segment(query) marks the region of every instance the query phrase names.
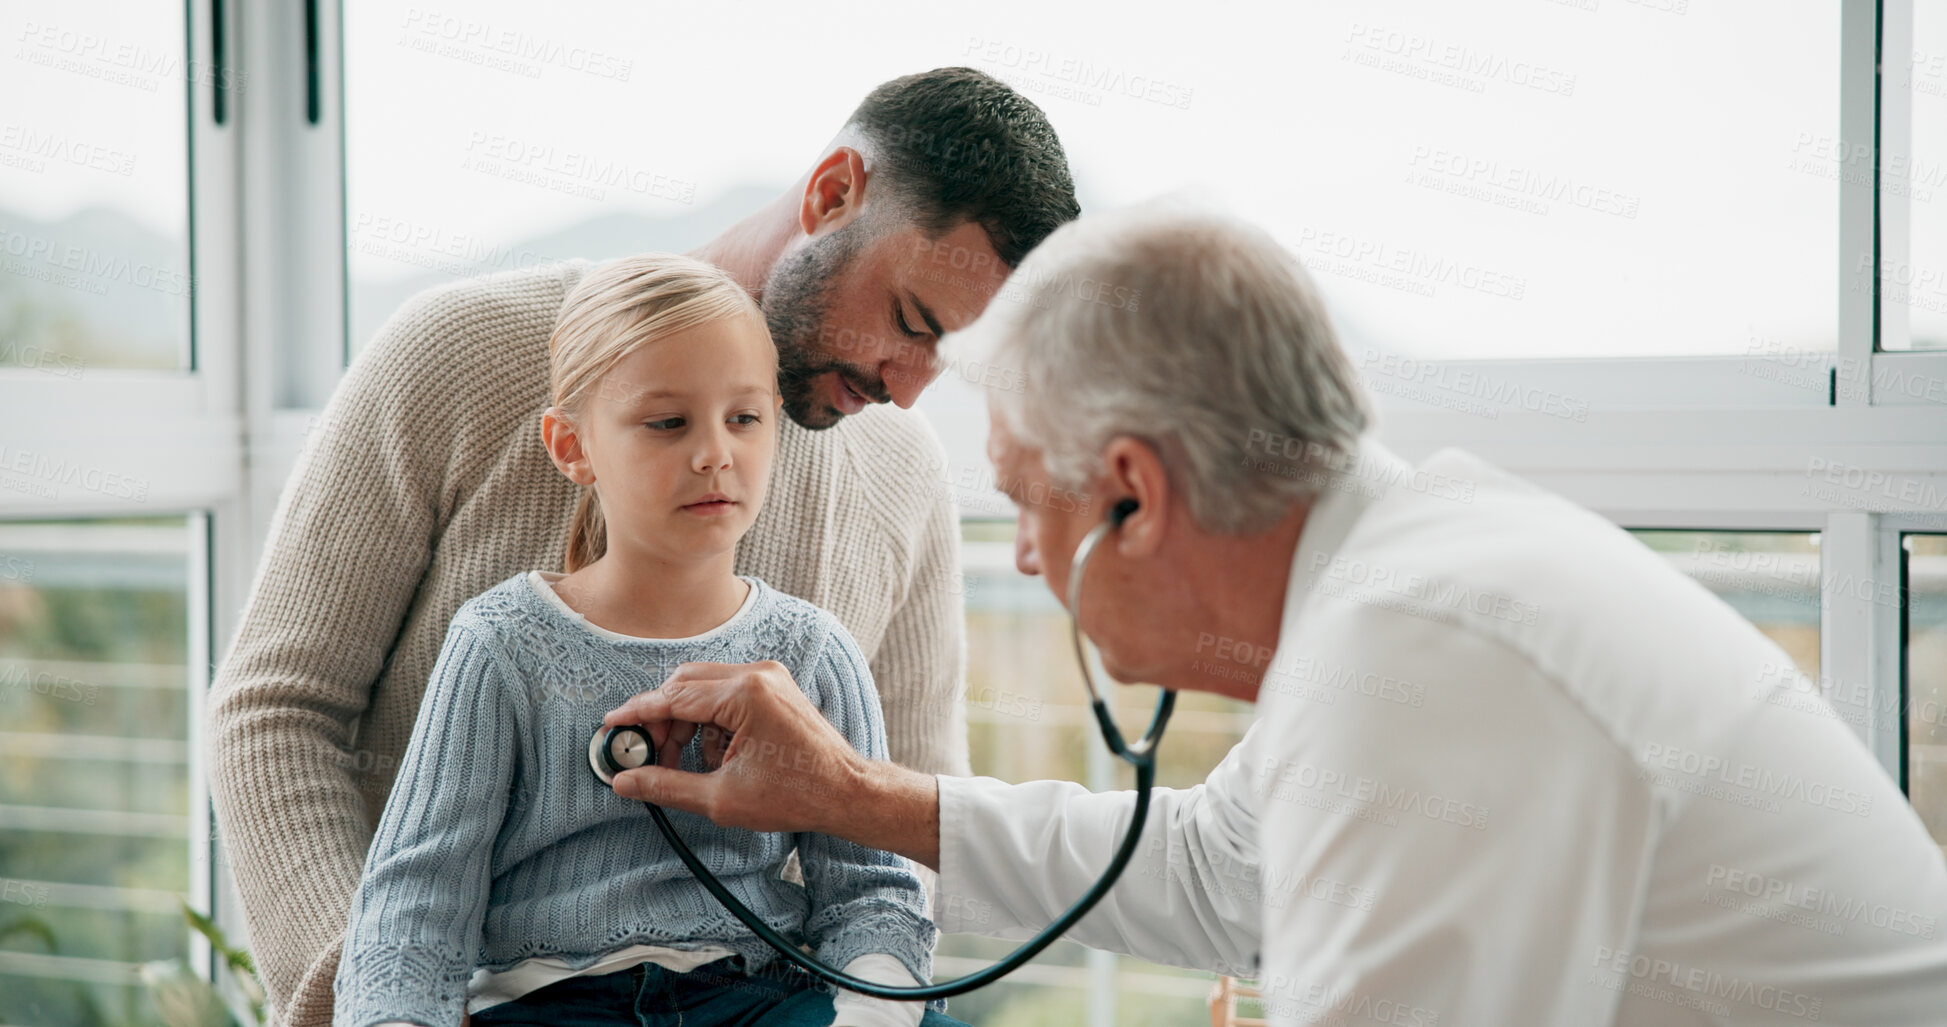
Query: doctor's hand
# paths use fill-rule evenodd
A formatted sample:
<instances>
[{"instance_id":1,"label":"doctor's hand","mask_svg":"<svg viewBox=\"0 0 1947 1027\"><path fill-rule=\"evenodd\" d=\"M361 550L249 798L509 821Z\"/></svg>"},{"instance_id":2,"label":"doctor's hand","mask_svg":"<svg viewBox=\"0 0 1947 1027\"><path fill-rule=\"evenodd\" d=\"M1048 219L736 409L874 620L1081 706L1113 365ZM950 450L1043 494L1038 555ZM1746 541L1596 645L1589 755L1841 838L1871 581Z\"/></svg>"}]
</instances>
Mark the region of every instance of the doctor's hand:
<instances>
[{"instance_id":1,"label":"doctor's hand","mask_svg":"<svg viewBox=\"0 0 1947 1027\"><path fill-rule=\"evenodd\" d=\"M615 794L701 815L721 825L768 832L818 832L900 854L934 868L938 862L938 796L935 778L886 761L868 760L814 708L782 663L764 661L750 664L690 663L680 665L658 689L637 695L605 716L605 727L635 724L648 730L658 752L657 765L623 771L614 777ZM701 731L709 773L676 770L682 747Z\"/></svg>"},{"instance_id":2,"label":"doctor's hand","mask_svg":"<svg viewBox=\"0 0 1947 1027\"><path fill-rule=\"evenodd\" d=\"M809 701L782 663L768 661L746 664L688 663L680 665L658 689L637 695L604 717L605 727L636 723L649 731L658 755L657 765L616 774L613 788L617 794L704 815L719 824L769 832L820 830L820 810L849 781L862 773L857 764L866 762ZM700 775L678 769L682 748L701 733L705 762L712 772ZM808 801L819 794L828 801Z\"/></svg>"}]
</instances>

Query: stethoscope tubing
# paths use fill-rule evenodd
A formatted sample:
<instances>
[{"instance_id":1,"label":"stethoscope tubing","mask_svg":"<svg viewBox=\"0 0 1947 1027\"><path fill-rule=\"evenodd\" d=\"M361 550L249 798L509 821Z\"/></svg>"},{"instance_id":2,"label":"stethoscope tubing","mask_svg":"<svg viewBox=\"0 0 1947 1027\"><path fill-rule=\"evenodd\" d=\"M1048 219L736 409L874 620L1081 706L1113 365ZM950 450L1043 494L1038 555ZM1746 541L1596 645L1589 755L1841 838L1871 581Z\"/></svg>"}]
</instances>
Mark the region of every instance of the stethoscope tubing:
<instances>
[{"instance_id":1,"label":"stethoscope tubing","mask_svg":"<svg viewBox=\"0 0 1947 1027\"><path fill-rule=\"evenodd\" d=\"M1107 747L1136 770L1136 802L1129 827L1101 878L1054 922L993 965L950 981L927 985L893 986L865 980L832 967L803 950L761 920L725 887L681 838L663 810L646 799L643 804L677 856L713 897L783 958L823 981L870 997L904 1001L926 1001L960 995L994 983L1037 956L1090 912L1116 883L1133 856L1146 823L1156 771L1156 749L1174 706L1174 691L1162 691L1148 730L1134 745L1125 742L1094 680L1079 623L1082 578L1095 548L1104 535L1117 528L1136 507L1131 499L1118 503L1106 521L1092 529L1078 546L1070 571L1069 590L1072 637L1093 710ZM609 730L599 749L609 751L614 732L641 729L626 725Z\"/></svg>"}]
</instances>

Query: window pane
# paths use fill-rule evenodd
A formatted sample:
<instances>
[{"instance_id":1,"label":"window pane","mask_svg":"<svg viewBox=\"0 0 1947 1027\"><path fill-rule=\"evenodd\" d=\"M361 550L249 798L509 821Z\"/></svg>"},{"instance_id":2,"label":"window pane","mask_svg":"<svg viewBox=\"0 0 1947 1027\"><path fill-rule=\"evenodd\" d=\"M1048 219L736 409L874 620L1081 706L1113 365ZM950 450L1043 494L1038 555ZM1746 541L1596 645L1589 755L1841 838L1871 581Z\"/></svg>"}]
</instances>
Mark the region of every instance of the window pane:
<instances>
[{"instance_id":1,"label":"window pane","mask_svg":"<svg viewBox=\"0 0 1947 1027\"><path fill-rule=\"evenodd\" d=\"M1677 568L1713 592L1785 650L1800 671L1816 682L1820 680L1821 585L1818 535L1805 533L1637 530L1631 533Z\"/></svg>"},{"instance_id":2,"label":"window pane","mask_svg":"<svg viewBox=\"0 0 1947 1027\"><path fill-rule=\"evenodd\" d=\"M1908 788L1910 800L1935 839L1947 850L1947 535L1909 535L1905 540L1907 598L1906 617L1905 691L1908 715Z\"/></svg>"},{"instance_id":3,"label":"window pane","mask_svg":"<svg viewBox=\"0 0 1947 1027\"><path fill-rule=\"evenodd\" d=\"M1084 210L1131 203L1179 187L1210 196L1265 225L1309 263L1356 358L1369 347L1439 358L1830 352L1836 318L1838 9L1834 0L1627 3L1415 0L1264 5L1245 15L1184 18L1179 5L1124 5L1112 19L1095 10L1011 0L968 14L880 0L832 20L819 8L775 3L659 7L618 2L561 7L482 0L459 15L347 0L344 10L352 346L359 346L406 294L456 276L569 257L691 247L723 230L793 183L867 91L886 78L939 66L968 64L1007 79L1044 109L1066 146ZM718 39L764 75L726 74Z\"/></svg>"},{"instance_id":4,"label":"window pane","mask_svg":"<svg viewBox=\"0 0 1947 1027\"><path fill-rule=\"evenodd\" d=\"M970 520L963 522L964 595L968 619L967 710L974 772L1014 781L1057 778L1084 782L1095 788L1133 787L1133 773L1104 749L1074 657L1067 615L1041 579L1022 575L1013 567L1014 521ZM1051 948L1035 964L1048 987L1010 981L953 1001L951 1012L960 1019L981 1024L1087 1023L1087 956L1081 948L1065 942ZM1241 737L1251 718L1250 706L1208 693L1182 692L1159 755L1158 786L1188 787L1200 782ZM1212 977L1117 957L1113 1023L1175 1024L1208 1021L1203 1004ZM991 960L1013 949L1012 943L954 934L941 939L940 977L972 970L971 956ZM1098 684L1114 688L1116 713L1126 735L1141 733L1154 706L1156 689L1125 687L1099 676Z\"/></svg>"},{"instance_id":5,"label":"window pane","mask_svg":"<svg viewBox=\"0 0 1947 1027\"><path fill-rule=\"evenodd\" d=\"M9 58L0 62L0 96L15 98L0 125L0 347L0 367L28 367L76 379L92 367L170 370L188 367L190 274L187 208L186 81L208 88L210 70L188 64L183 5L94 2L15 6L6 27Z\"/></svg>"},{"instance_id":6,"label":"window pane","mask_svg":"<svg viewBox=\"0 0 1947 1027\"><path fill-rule=\"evenodd\" d=\"M143 963L188 956L188 933L180 905L190 881L187 625L187 526L181 517L134 521L0 523L0 765L0 1005L0 1022L19 1024L156 1023L160 1017L135 972Z\"/></svg>"},{"instance_id":7,"label":"window pane","mask_svg":"<svg viewBox=\"0 0 1947 1027\"><path fill-rule=\"evenodd\" d=\"M1912 154L1906 173L1911 230L1909 261L1882 262L1882 302L1904 304L1908 310L1912 349L1947 349L1947 4L1926 0L1913 4L1914 46L1905 68L1907 84L1890 75L1889 89L1911 84ZM1887 55L1888 68L1900 67L1896 55Z\"/></svg>"}]
</instances>

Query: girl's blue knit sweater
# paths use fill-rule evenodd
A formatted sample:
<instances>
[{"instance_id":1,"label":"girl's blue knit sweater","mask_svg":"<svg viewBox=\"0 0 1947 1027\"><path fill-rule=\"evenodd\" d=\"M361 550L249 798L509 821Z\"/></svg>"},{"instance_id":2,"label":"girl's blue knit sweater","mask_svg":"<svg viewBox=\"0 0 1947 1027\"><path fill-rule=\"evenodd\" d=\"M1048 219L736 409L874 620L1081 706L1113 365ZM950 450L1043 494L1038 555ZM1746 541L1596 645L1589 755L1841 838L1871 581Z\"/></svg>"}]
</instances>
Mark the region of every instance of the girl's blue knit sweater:
<instances>
[{"instance_id":1,"label":"girl's blue knit sweater","mask_svg":"<svg viewBox=\"0 0 1947 1027\"><path fill-rule=\"evenodd\" d=\"M780 661L815 705L866 757L886 759L887 747L877 694L864 655L833 614L747 576L752 592L735 617L708 633L683 639L631 638L594 628L529 575L520 573L462 605L450 625L409 744L369 851L336 976L336 1024L353 1027L400 1019L427 1024L459 1023L475 968L499 971L531 957L550 956L584 967L611 951L641 943L688 949L719 944L741 954L753 970L774 956L695 881L661 837L641 802L616 796L588 766L589 742L604 714L639 692L656 688L679 663ZM905 859L822 835L767 834L717 827L701 817L669 810L676 829L732 891L774 928L809 945L829 964L843 967L864 953L891 953L921 981L930 980L930 955L936 935L919 882ZM779 874L793 845L799 850L805 884L786 882ZM682 755L683 769L703 771L697 740ZM788 753L751 770L793 773Z\"/></svg>"}]
</instances>

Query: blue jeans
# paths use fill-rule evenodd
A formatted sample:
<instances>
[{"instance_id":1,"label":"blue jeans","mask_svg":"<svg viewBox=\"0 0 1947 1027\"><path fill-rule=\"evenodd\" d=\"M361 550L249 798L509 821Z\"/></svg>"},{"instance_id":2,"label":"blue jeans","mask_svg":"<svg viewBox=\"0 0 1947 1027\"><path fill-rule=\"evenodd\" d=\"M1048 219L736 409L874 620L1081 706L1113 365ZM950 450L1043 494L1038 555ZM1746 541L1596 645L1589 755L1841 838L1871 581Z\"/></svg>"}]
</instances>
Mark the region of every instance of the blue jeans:
<instances>
[{"instance_id":1,"label":"blue jeans","mask_svg":"<svg viewBox=\"0 0 1947 1027\"><path fill-rule=\"evenodd\" d=\"M784 960L775 960L753 973L744 969L740 957L727 957L685 973L676 973L650 962L607 974L568 978L471 1015L473 1027L765 1027L828 1027L835 1016L831 994L817 989L814 978ZM920 1027L967 1027L963 1023L936 1011L927 1010Z\"/></svg>"}]
</instances>

